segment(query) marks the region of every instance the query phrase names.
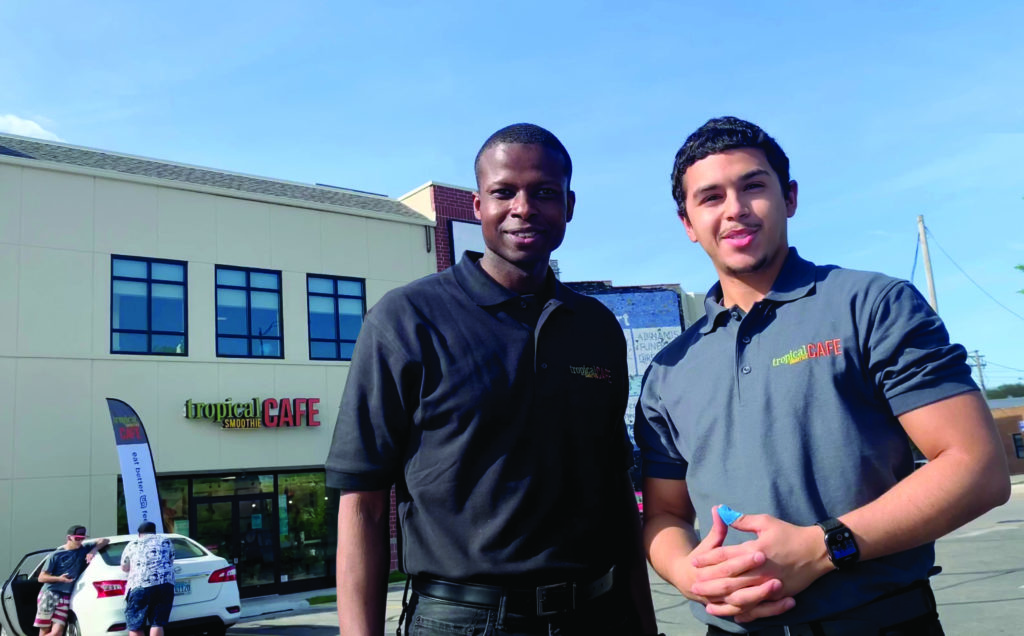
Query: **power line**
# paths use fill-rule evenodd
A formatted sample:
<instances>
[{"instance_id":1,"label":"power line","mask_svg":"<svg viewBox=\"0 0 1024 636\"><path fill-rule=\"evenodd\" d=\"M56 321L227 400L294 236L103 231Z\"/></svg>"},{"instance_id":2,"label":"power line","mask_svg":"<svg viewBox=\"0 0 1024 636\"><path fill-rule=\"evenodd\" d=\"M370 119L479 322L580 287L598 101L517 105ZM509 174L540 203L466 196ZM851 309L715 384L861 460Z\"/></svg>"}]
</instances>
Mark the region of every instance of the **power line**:
<instances>
[{"instance_id":1,"label":"power line","mask_svg":"<svg viewBox=\"0 0 1024 636\"><path fill-rule=\"evenodd\" d=\"M987 363L1000 368L1024 373L1024 369L1019 369L996 363L989 361Z\"/></svg>"},{"instance_id":2,"label":"power line","mask_svg":"<svg viewBox=\"0 0 1024 636\"><path fill-rule=\"evenodd\" d=\"M1014 311L1002 303L983 288L950 256L938 242L931 230L926 228L926 232L930 235L939 249L969 281L973 284L984 294L1001 307L1020 320L1024 321L1024 317Z\"/></svg>"}]
</instances>

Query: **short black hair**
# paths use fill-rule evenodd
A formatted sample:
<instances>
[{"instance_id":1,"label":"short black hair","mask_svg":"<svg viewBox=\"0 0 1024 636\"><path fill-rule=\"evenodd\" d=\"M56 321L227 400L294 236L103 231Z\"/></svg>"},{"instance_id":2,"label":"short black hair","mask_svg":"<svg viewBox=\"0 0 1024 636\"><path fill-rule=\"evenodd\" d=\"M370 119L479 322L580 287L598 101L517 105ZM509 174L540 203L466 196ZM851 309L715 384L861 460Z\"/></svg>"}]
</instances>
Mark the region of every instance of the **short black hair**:
<instances>
[{"instance_id":1,"label":"short black hair","mask_svg":"<svg viewBox=\"0 0 1024 636\"><path fill-rule=\"evenodd\" d=\"M156 532L156 527L154 521L143 521L138 527L138 533L142 534L147 533L151 534Z\"/></svg>"},{"instance_id":2,"label":"short black hair","mask_svg":"<svg viewBox=\"0 0 1024 636\"><path fill-rule=\"evenodd\" d=\"M790 181L789 159L776 141L755 124L732 116L712 118L690 135L676 154L672 175L672 193L677 205L677 212L681 218L686 216L685 201L686 194L683 185L683 178L687 169L695 163L711 155L739 148L755 148L763 151L769 164L777 175L784 195L788 196L790 192Z\"/></svg>"},{"instance_id":3,"label":"short black hair","mask_svg":"<svg viewBox=\"0 0 1024 636\"><path fill-rule=\"evenodd\" d=\"M482 155L491 148L500 144L514 144L539 145L562 157L567 186L571 182L572 170L572 162L568 152L556 136L546 129L537 125L528 123L517 123L505 127L492 134L483 144L477 154L474 163L474 170L479 188L479 166Z\"/></svg>"}]
</instances>

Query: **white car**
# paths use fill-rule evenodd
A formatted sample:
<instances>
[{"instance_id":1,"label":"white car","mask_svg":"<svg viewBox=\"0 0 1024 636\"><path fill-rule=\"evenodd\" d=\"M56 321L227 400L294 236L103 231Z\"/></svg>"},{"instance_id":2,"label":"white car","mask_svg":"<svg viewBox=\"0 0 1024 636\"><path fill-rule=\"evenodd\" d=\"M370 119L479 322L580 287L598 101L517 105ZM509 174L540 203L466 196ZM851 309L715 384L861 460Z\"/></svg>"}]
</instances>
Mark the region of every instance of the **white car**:
<instances>
[{"instance_id":1,"label":"white car","mask_svg":"<svg viewBox=\"0 0 1024 636\"><path fill-rule=\"evenodd\" d=\"M175 550L175 595L167 632L174 633L221 635L238 620L240 613L240 600L235 567L186 536L168 533ZM91 561L75 584L71 598L67 636L128 636L124 613L127 574L120 569L121 554L127 545L136 535L109 536L110 544ZM0 595L0 626L4 636L38 636L38 628L32 627L36 608L36 599L41 586L37 579L43 562L54 549L47 549L25 555L3 585Z\"/></svg>"}]
</instances>

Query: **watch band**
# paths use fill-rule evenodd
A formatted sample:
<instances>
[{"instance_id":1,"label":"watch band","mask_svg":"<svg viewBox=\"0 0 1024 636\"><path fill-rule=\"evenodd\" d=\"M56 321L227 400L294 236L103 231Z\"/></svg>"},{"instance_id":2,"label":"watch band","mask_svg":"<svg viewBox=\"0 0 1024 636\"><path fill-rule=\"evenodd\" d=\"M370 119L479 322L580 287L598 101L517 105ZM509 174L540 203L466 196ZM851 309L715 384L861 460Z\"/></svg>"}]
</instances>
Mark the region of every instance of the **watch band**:
<instances>
[{"instance_id":1,"label":"watch band","mask_svg":"<svg viewBox=\"0 0 1024 636\"><path fill-rule=\"evenodd\" d=\"M828 533L841 528L845 528L846 526L836 518L832 517L818 522L815 524L820 527L827 533Z\"/></svg>"}]
</instances>

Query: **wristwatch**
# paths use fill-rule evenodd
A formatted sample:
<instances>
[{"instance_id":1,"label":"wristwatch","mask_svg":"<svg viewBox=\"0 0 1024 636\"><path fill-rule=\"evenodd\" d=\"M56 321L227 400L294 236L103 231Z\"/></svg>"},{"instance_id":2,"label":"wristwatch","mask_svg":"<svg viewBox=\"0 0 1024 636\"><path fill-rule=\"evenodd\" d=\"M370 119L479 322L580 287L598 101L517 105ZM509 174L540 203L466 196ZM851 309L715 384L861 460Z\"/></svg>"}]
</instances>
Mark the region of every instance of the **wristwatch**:
<instances>
[{"instance_id":1,"label":"wristwatch","mask_svg":"<svg viewBox=\"0 0 1024 636\"><path fill-rule=\"evenodd\" d=\"M829 518L816 524L824 530L824 540L828 556L835 568L840 570L845 569L857 562L860 556L860 552L853 535L847 526L835 518Z\"/></svg>"}]
</instances>

